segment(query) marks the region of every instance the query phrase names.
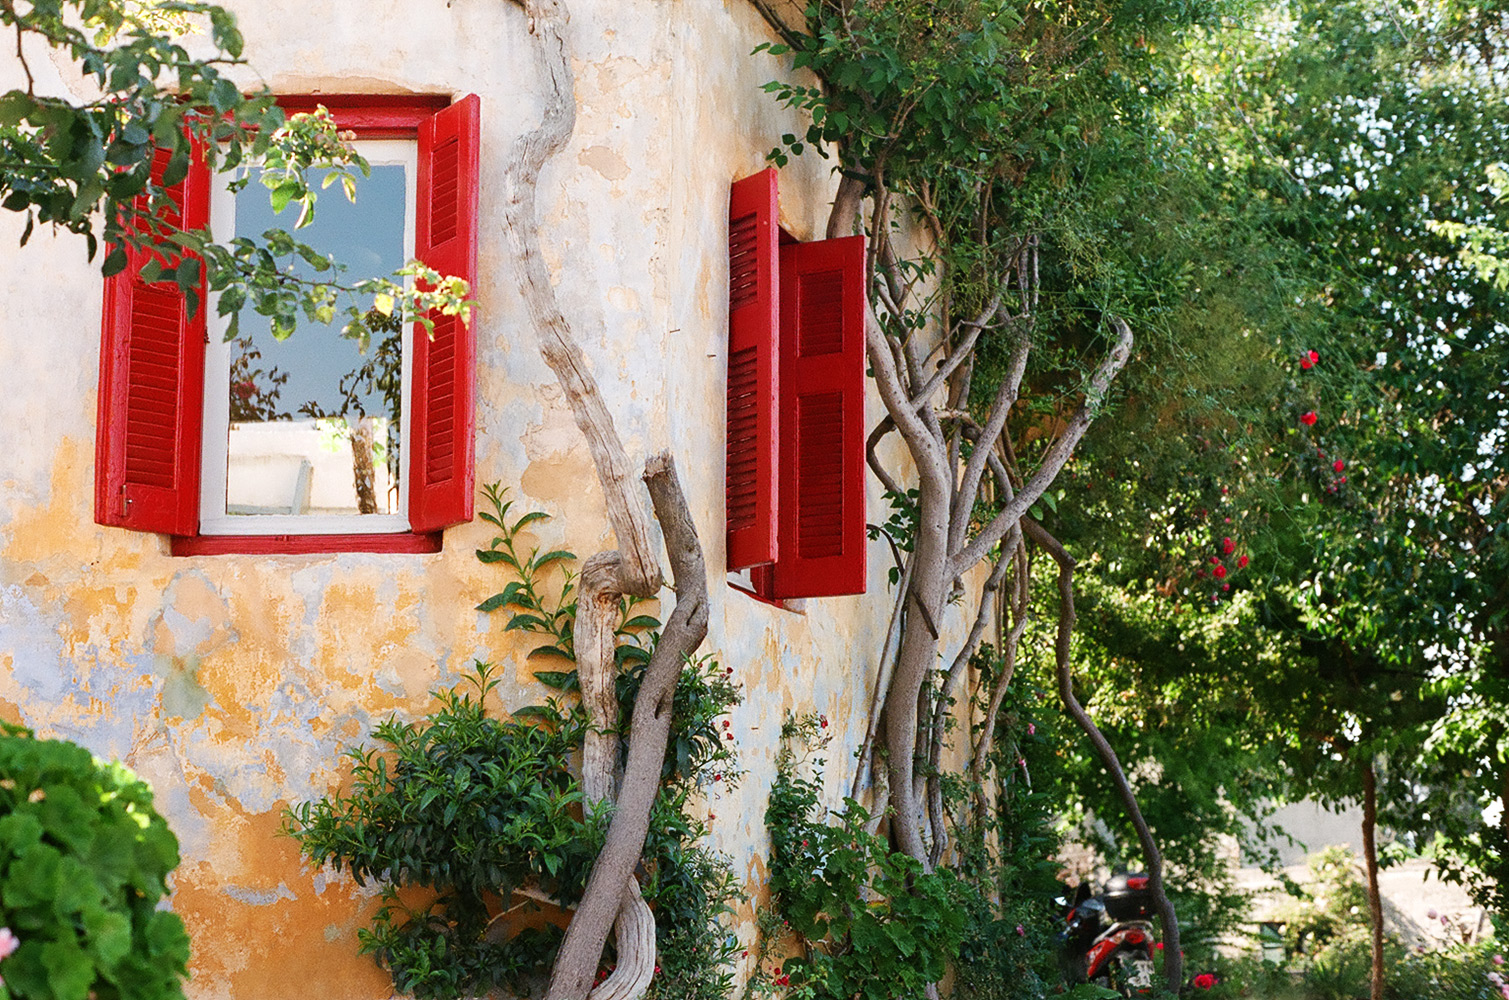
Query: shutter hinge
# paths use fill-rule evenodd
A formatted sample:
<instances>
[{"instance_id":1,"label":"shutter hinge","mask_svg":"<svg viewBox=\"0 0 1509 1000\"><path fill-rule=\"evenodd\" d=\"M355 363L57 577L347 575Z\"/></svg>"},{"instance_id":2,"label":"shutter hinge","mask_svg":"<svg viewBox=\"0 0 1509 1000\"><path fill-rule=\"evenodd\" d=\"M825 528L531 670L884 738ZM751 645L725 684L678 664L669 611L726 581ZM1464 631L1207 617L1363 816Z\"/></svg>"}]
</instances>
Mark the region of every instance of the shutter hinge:
<instances>
[{"instance_id":1,"label":"shutter hinge","mask_svg":"<svg viewBox=\"0 0 1509 1000\"><path fill-rule=\"evenodd\" d=\"M127 484L123 483L120 488L119 495L118 513L120 517L125 517L129 516L129 508L132 501L127 494Z\"/></svg>"}]
</instances>

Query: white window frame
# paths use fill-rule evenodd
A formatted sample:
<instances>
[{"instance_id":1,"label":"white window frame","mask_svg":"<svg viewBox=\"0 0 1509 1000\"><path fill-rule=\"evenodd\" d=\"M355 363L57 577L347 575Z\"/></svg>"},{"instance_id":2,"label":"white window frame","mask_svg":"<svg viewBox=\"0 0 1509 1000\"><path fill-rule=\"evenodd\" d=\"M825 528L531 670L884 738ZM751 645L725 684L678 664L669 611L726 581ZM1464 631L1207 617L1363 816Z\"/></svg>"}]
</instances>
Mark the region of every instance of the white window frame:
<instances>
[{"instance_id":1,"label":"white window frame","mask_svg":"<svg viewBox=\"0 0 1509 1000\"><path fill-rule=\"evenodd\" d=\"M413 354L412 325L405 325L402 335L401 409L400 432L402 467L399 478L398 514L227 514L226 505L228 467L230 345L225 338L228 320L218 314L218 293L208 303L202 442L200 511L200 535L304 535L401 533L410 531L408 498ZM357 139L351 144L371 165L403 165L405 169L404 260L413 260L416 239L418 142L411 139ZM235 235L235 197L228 186L236 172L215 174L211 183L210 230L223 240ZM324 197L345 197L334 185L326 191Z\"/></svg>"}]
</instances>

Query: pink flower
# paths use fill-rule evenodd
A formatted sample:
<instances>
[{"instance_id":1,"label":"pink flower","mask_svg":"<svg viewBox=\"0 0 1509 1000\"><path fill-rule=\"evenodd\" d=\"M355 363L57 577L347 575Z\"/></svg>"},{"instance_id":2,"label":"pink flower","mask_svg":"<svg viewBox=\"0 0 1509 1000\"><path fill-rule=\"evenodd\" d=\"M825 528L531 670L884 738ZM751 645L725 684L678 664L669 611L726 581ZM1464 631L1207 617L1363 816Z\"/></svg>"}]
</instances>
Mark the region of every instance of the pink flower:
<instances>
[{"instance_id":1,"label":"pink flower","mask_svg":"<svg viewBox=\"0 0 1509 1000\"><path fill-rule=\"evenodd\" d=\"M1016 927L1016 931L1019 936L1025 936L1026 932L1023 925L1019 924Z\"/></svg>"},{"instance_id":2,"label":"pink flower","mask_svg":"<svg viewBox=\"0 0 1509 1000\"><path fill-rule=\"evenodd\" d=\"M1193 985L1199 989L1206 990L1213 988L1217 981L1216 977L1210 973L1202 973L1194 978Z\"/></svg>"},{"instance_id":3,"label":"pink flower","mask_svg":"<svg viewBox=\"0 0 1509 1000\"><path fill-rule=\"evenodd\" d=\"M1316 413L1312 410L1305 413L1299 418L1301 423L1307 426L1312 426L1316 424L1318 417Z\"/></svg>"},{"instance_id":4,"label":"pink flower","mask_svg":"<svg viewBox=\"0 0 1509 1000\"><path fill-rule=\"evenodd\" d=\"M1027 730L1029 736L1034 735L1036 731L1034 723L1029 722Z\"/></svg>"},{"instance_id":5,"label":"pink flower","mask_svg":"<svg viewBox=\"0 0 1509 1000\"><path fill-rule=\"evenodd\" d=\"M1333 463L1333 470L1338 473L1342 472L1345 467L1345 462L1339 459Z\"/></svg>"},{"instance_id":6,"label":"pink flower","mask_svg":"<svg viewBox=\"0 0 1509 1000\"><path fill-rule=\"evenodd\" d=\"M1229 591L1230 587L1230 583L1223 583L1221 589L1224 591Z\"/></svg>"},{"instance_id":7,"label":"pink flower","mask_svg":"<svg viewBox=\"0 0 1509 1000\"><path fill-rule=\"evenodd\" d=\"M1234 552L1235 548L1234 540L1228 536L1223 538L1222 543L1222 550L1223 554L1229 555Z\"/></svg>"},{"instance_id":8,"label":"pink flower","mask_svg":"<svg viewBox=\"0 0 1509 1000\"><path fill-rule=\"evenodd\" d=\"M1238 568L1245 568L1249 562L1249 557L1244 554L1238 557L1237 564Z\"/></svg>"},{"instance_id":9,"label":"pink flower","mask_svg":"<svg viewBox=\"0 0 1509 1000\"><path fill-rule=\"evenodd\" d=\"M15 952L20 947L20 941L8 927L4 927L0 929L0 959L6 958Z\"/></svg>"},{"instance_id":10,"label":"pink flower","mask_svg":"<svg viewBox=\"0 0 1509 1000\"><path fill-rule=\"evenodd\" d=\"M1493 964L1497 966L1502 966L1505 962L1504 956L1501 954L1495 954L1492 958Z\"/></svg>"}]
</instances>

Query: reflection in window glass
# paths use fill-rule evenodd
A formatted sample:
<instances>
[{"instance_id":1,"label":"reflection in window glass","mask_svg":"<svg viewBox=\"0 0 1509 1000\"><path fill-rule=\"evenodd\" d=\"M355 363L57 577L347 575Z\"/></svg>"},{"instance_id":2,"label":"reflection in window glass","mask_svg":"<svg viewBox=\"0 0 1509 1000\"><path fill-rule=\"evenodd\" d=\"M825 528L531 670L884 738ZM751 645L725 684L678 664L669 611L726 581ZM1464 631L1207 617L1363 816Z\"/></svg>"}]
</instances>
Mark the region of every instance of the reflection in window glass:
<instances>
[{"instance_id":1,"label":"reflection in window glass","mask_svg":"<svg viewBox=\"0 0 1509 1000\"><path fill-rule=\"evenodd\" d=\"M266 319L246 309L241 318L241 336L230 344L229 419L225 508L227 515L344 515L400 513L402 330L397 322L376 334L365 353L340 334L341 320L325 325L303 322L288 341L275 341ZM359 182L357 204L349 203L334 184L319 199L313 224L293 233L296 238L348 265L342 283L390 274L405 263L405 167L399 164L373 164L371 176ZM298 206L273 214L264 188L254 179L235 196L235 235L258 235L270 228L292 229Z\"/></svg>"}]
</instances>

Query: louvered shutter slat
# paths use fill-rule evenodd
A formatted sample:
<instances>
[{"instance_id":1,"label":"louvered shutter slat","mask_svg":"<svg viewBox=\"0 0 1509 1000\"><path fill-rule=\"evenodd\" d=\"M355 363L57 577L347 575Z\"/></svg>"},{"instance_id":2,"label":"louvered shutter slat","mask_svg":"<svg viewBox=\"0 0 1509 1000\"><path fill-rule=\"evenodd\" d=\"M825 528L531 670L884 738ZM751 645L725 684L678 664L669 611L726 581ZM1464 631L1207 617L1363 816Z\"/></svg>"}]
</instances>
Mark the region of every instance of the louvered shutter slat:
<instances>
[{"instance_id":1,"label":"louvered shutter slat","mask_svg":"<svg viewBox=\"0 0 1509 1000\"><path fill-rule=\"evenodd\" d=\"M474 466L475 349L472 326L456 317L433 316L433 336L427 336L423 325L415 325L413 393L408 491L410 524L414 531L433 531L472 519L474 503ZM480 143L480 100L471 94L435 115L420 126L416 257L440 273L465 278L475 299L478 190Z\"/></svg>"},{"instance_id":2,"label":"louvered shutter slat","mask_svg":"<svg viewBox=\"0 0 1509 1000\"><path fill-rule=\"evenodd\" d=\"M863 466L864 416L864 237L854 236L780 247L781 313L780 406L785 432L780 436L779 557L771 570L756 579L766 597L780 599L862 594L867 580Z\"/></svg>"},{"instance_id":3,"label":"louvered shutter slat","mask_svg":"<svg viewBox=\"0 0 1509 1000\"><path fill-rule=\"evenodd\" d=\"M201 308L190 317L184 296L174 284L149 284L140 279L140 268L155 254L149 251L131 251L125 268L105 282L96 443L95 520L101 524L179 535L197 533L202 426L206 294L202 274L198 289ZM200 149L195 149L187 177L168 192L177 208L163 215L168 224L194 230L208 225L210 176ZM153 176L159 183L169 155L161 151L154 162Z\"/></svg>"},{"instance_id":4,"label":"louvered shutter slat","mask_svg":"<svg viewBox=\"0 0 1509 1000\"><path fill-rule=\"evenodd\" d=\"M737 570L770 563L777 558L776 508L776 442L780 430L776 404L779 304L776 171L768 169L732 184L729 217L729 299L730 321L727 386L725 491L727 568Z\"/></svg>"}]
</instances>

